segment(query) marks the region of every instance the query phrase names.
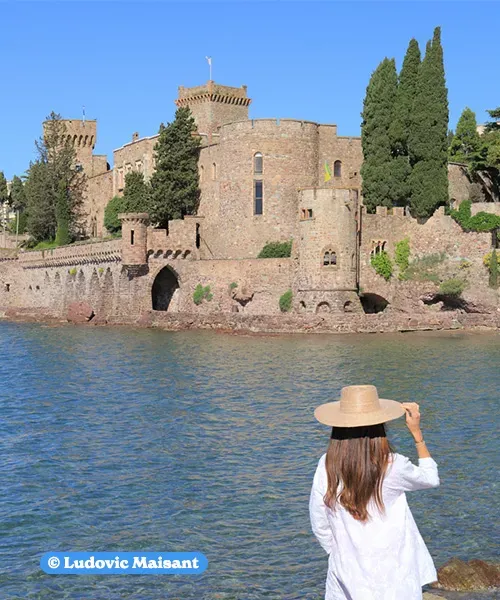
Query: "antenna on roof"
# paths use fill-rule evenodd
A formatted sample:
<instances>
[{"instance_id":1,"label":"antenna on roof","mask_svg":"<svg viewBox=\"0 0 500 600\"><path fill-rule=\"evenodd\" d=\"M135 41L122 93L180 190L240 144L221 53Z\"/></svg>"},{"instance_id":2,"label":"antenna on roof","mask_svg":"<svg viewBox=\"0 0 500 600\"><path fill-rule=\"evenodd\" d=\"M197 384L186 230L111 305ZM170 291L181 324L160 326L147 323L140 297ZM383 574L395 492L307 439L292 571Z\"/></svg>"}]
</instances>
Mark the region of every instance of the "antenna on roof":
<instances>
[{"instance_id":1,"label":"antenna on roof","mask_svg":"<svg viewBox=\"0 0 500 600\"><path fill-rule=\"evenodd\" d=\"M209 80L212 81L212 57L206 56L206 59L208 63L209 67Z\"/></svg>"}]
</instances>

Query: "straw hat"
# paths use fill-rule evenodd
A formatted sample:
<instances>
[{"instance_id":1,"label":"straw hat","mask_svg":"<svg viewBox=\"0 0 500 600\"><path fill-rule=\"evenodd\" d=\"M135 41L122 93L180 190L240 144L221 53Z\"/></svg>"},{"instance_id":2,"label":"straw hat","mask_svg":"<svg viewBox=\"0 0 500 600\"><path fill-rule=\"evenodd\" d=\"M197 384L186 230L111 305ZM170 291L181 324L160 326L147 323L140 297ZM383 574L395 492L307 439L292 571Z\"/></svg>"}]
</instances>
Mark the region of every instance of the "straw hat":
<instances>
[{"instance_id":1,"label":"straw hat","mask_svg":"<svg viewBox=\"0 0 500 600\"><path fill-rule=\"evenodd\" d=\"M340 401L322 404L315 409L314 415L318 421L326 425L338 427L356 427L383 423L403 416L405 411L401 404L397 401L385 399L379 399L376 386L371 385L355 385L342 388Z\"/></svg>"}]
</instances>

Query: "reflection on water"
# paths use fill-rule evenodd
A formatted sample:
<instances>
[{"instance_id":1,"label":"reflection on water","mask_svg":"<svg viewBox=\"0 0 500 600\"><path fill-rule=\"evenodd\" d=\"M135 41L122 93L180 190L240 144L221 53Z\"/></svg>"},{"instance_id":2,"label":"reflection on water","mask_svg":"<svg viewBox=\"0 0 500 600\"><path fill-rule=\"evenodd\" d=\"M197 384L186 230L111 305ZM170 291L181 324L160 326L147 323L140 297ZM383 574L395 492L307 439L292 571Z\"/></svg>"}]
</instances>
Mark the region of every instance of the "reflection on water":
<instances>
[{"instance_id":1,"label":"reflection on water","mask_svg":"<svg viewBox=\"0 0 500 600\"><path fill-rule=\"evenodd\" d=\"M497 335L292 336L274 337L229 336L205 332L173 333L145 330L63 327L58 328L0 323L2 401L0 484L0 527L3 550L0 580L1 598L149 599L164 598L221 600L286 599L320 599L324 586L327 559L309 530L308 497L316 462L326 447L330 431L314 421L312 413L316 404L335 399L343 385L374 382L383 397L420 402L426 440L440 467L441 488L408 496L413 513L438 566L451 557L498 559L493 524L497 516L497 478L492 475L497 462L497 424L500 348ZM208 571L198 578L177 576L48 576L39 570L39 556L50 550L92 551L119 550L202 551L210 561ZM414 449L402 420L391 425L390 436L399 451L414 458Z\"/></svg>"}]
</instances>

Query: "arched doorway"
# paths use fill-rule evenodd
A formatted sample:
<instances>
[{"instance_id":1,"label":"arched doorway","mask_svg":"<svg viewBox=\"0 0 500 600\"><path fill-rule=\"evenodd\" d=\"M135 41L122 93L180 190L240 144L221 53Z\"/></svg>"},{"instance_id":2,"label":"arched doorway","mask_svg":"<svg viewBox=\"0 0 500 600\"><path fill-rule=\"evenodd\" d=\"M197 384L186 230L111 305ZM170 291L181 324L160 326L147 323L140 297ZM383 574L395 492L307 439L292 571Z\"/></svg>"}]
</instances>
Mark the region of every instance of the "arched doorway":
<instances>
[{"instance_id":1,"label":"arched doorway","mask_svg":"<svg viewBox=\"0 0 500 600\"><path fill-rule=\"evenodd\" d=\"M164 311L168 310L173 296L176 290L179 289L179 284L177 276L173 270L168 266L166 266L157 274L152 287L152 306L153 310Z\"/></svg>"}]
</instances>

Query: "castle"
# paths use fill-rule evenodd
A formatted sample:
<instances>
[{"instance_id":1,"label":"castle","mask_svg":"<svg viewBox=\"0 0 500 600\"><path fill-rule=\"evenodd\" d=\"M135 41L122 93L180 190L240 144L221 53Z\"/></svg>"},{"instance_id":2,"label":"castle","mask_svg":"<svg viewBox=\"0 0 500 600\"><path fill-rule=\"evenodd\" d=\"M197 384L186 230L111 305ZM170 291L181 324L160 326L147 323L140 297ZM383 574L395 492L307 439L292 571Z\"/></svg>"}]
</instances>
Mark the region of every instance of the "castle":
<instances>
[{"instance_id":1,"label":"castle","mask_svg":"<svg viewBox=\"0 0 500 600\"><path fill-rule=\"evenodd\" d=\"M191 88L180 87L176 105L190 107L202 142L199 163L201 198L198 214L170 222L167 231L151 228L146 214L122 214L122 240L102 241L44 251L24 252L0 263L0 307L40 308L61 316L74 300L86 300L95 314L105 320L136 318L150 310L183 313L209 313L280 314L279 298L290 289L293 295L292 312L311 314L331 314L377 312L388 306L404 311L415 294L411 284L395 280L385 281L371 266L371 256L383 250L393 255L396 243L408 237L413 257L435 252L446 253L450 272L464 259L470 266L469 300L496 307L497 297L488 291L488 275L482 260L492 245L490 234L466 233L441 209L423 225L398 208L379 208L376 215L366 214L362 205L360 170L362 160L361 139L337 135L337 126L289 119L248 119L250 101L245 85L239 88L223 86L210 81L205 85ZM97 132L96 121L65 121L69 138L75 146L77 163L87 176L85 204L87 234L94 238L104 237L104 208L112 197L123 192L125 175L136 169L148 179L154 170L154 150L157 136L142 138L135 132L130 142L114 151L113 170L109 167L106 157L93 155ZM468 181L463 166L449 165L450 197L458 202L468 197ZM258 254L267 243L294 240L290 259L258 259ZM195 303L193 295L199 286L207 291ZM495 209L497 205L482 205L474 210ZM411 310L425 310L413 301Z\"/></svg>"}]
</instances>

